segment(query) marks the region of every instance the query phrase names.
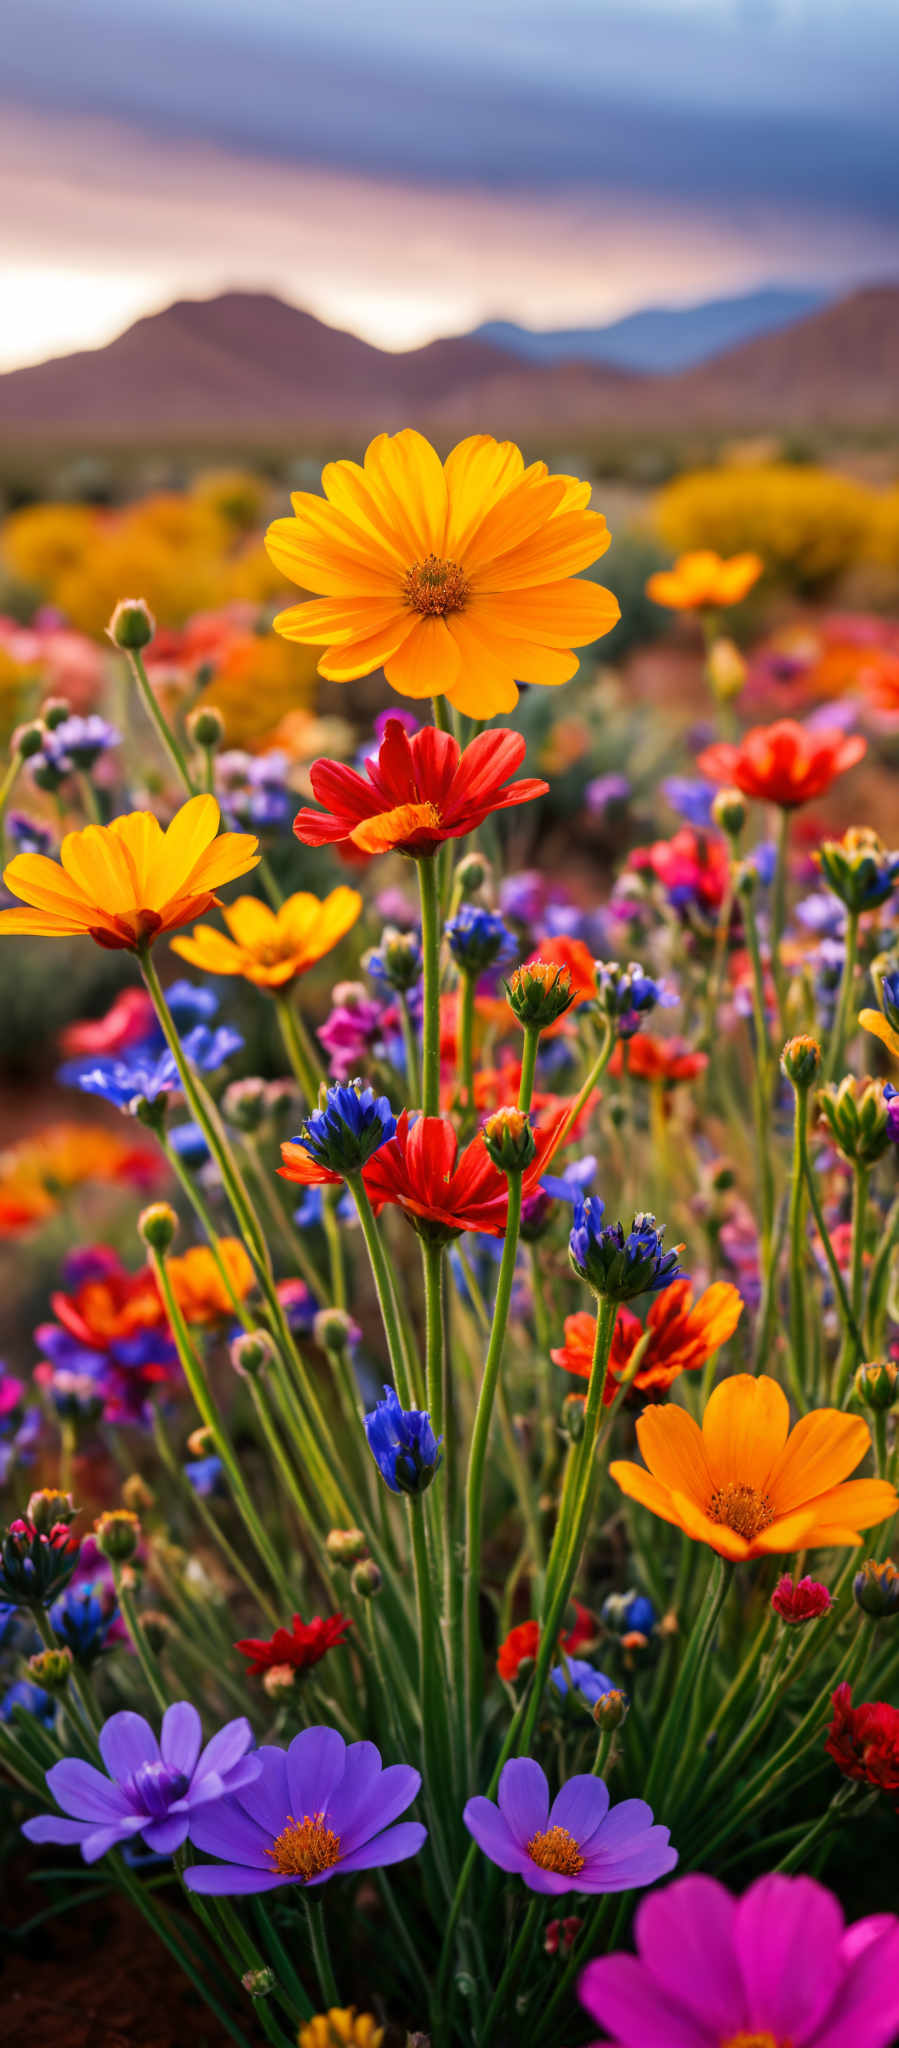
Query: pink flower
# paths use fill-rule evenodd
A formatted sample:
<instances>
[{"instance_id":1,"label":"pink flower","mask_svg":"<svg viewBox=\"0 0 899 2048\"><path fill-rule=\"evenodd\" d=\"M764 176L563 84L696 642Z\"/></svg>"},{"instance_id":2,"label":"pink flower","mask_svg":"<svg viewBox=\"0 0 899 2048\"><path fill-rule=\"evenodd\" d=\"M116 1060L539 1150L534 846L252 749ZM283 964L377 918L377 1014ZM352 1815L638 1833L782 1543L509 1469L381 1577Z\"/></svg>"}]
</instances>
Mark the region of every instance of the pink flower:
<instances>
[{"instance_id":1,"label":"pink flower","mask_svg":"<svg viewBox=\"0 0 899 2048\"><path fill-rule=\"evenodd\" d=\"M771 1604L784 1622L790 1625L802 1624L827 1612L832 1604L831 1594L824 1585L807 1576L795 1583L789 1574L785 1574L780 1578L771 1598Z\"/></svg>"},{"instance_id":2,"label":"pink flower","mask_svg":"<svg viewBox=\"0 0 899 2048\"><path fill-rule=\"evenodd\" d=\"M759 1878L739 1900L708 1876L686 1876L642 1902L635 1921L638 1956L615 1954L588 1964L578 1986L583 2004L617 2048L738 2048L755 2041L777 2048L791 2042L806 2048L890 2048L899 2027L899 1921L891 1914L874 1915L846 1927L837 1898L812 1879L774 1874Z\"/></svg>"}]
</instances>

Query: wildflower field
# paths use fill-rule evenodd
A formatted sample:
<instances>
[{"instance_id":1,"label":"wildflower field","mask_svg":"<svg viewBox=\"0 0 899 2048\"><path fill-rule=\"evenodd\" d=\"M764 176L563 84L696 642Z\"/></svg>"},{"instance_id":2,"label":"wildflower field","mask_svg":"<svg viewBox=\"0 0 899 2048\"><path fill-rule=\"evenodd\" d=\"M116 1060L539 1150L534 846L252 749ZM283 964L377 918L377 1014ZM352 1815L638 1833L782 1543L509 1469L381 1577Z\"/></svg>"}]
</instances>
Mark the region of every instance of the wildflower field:
<instances>
[{"instance_id":1,"label":"wildflower field","mask_svg":"<svg viewBox=\"0 0 899 2048\"><path fill-rule=\"evenodd\" d=\"M899 1454L899 494L837 470L772 458L684 471L635 504L611 538L596 480L479 433L442 452L408 428L287 487L261 470L206 471L110 504L32 498L0 525L0 835L3 839L0 1210L0 1835L8 1872L10 2008L82 1942L101 1992L107 1941L145 1942L157 2043L336 2048L894 2048L899 2038L899 1570L894 1562ZM36 2007L29 2038L73 2041Z\"/></svg>"}]
</instances>

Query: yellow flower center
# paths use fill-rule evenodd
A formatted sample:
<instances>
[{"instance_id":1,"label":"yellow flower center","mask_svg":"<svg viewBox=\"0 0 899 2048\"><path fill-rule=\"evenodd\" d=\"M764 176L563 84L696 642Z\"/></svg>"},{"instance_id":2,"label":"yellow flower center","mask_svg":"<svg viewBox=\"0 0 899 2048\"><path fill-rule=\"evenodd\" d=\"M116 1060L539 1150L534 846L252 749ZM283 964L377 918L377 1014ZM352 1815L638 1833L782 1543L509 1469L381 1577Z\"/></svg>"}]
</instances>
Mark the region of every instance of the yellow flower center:
<instances>
[{"instance_id":1,"label":"yellow flower center","mask_svg":"<svg viewBox=\"0 0 899 2048\"><path fill-rule=\"evenodd\" d=\"M404 578L403 591L404 602L415 611L426 616L440 616L463 609L469 593L469 581L463 569L455 562L430 554L407 571Z\"/></svg>"},{"instance_id":2,"label":"yellow flower center","mask_svg":"<svg viewBox=\"0 0 899 2048\"><path fill-rule=\"evenodd\" d=\"M527 1852L533 1862L542 1869L566 1875L575 1876L583 1869L585 1860L575 1839L569 1831L563 1827L556 1825L531 1837L527 1844Z\"/></svg>"},{"instance_id":3,"label":"yellow flower center","mask_svg":"<svg viewBox=\"0 0 899 2048\"><path fill-rule=\"evenodd\" d=\"M749 1542L774 1521L774 1513L768 1497L752 1486L728 1481L712 1497L707 1510L710 1520L725 1526ZM754 2048L757 2040L763 2048L768 2048L770 2036L747 2036L736 2040L735 2044L727 2044L727 2048ZM772 2048L779 2048L775 2041Z\"/></svg>"},{"instance_id":4,"label":"yellow flower center","mask_svg":"<svg viewBox=\"0 0 899 2048\"><path fill-rule=\"evenodd\" d=\"M362 851L373 854L402 845L423 830L439 830L441 826L440 812L431 802L405 804L363 820L353 828L349 836L352 842Z\"/></svg>"},{"instance_id":5,"label":"yellow flower center","mask_svg":"<svg viewBox=\"0 0 899 2048\"><path fill-rule=\"evenodd\" d=\"M292 1816L288 1816L287 1823L275 1839L273 1847L265 1851L278 1873L308 1881L334 1865L339 1859L341 1845L339 1836L324 1824L323 1813L305 1817L299 1822Z\"/></svg>"}]
</instances>

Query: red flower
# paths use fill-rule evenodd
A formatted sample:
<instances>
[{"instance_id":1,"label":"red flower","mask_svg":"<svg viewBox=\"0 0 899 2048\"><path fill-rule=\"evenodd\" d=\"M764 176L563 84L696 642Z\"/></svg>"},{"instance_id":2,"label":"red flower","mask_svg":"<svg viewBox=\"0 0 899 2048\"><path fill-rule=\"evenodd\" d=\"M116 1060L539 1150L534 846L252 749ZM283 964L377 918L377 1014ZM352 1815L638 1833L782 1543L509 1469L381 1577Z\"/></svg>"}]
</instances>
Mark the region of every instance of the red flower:
<instances>
[{"instance_id":1,"label":"red flower","mask_svg":"<svg viewBox=\"0 0 899 2048\"><path fill-rule=\"evenodd\" d=\"M101 1018L76 1022L66 1027L60 1035L60 1048L69 1057L111 1055L123 1051L149 1037L155 1025L155 1014L150 996L142 989L126 988L117 995L111 1007Z\"/></svg>"},{"instance_id":2,"label":"red flower","mask_svg":"<svg viewBox=\"0 0 899 2048\"><path fill-rule=\"evenodd\" d=\"M683 913L693 906L707 916L719 913L730 885L730 855L723 837L684 826L669 839L661 839L647 846L633 849L627 858L627 868L642 875L654 877L669 897L674 908Z\"/></svg>"},{"instance_id":3,"label":"red flower","mask_svg":"<svg viewBox=\"0 0 899 2048\"><path fill-rule=\"evenodd\" d=\"M733 785L749 797L791 809L820 797L828 790L835 778L859 762L866 752L867 742L861 735L847 735L838 729L812 730L793 720L785 719L747 730L739 744L715 743L700 755L697 764L700 773L723 785Z\"/></svg>"},{"instance_id":4,"label":"red flower","mask_svg":"<svg viewBox=\"0 0 899 2048\"><path fill-rule=\"evenodd\" d=\"M784 1574L780 1579L771 1597L771 1605L785 1623L793 1626L802 1624L828 1611L832 1604L831 1594L825 1586L807 1576L794 1584L791 1574Z\"/></svg>"},{"instance_id":5,"label":"red flower","mask_svg":"<svg viewBox=\"0 0 899 2048\"><path fill-rule=\"evenodd\" d=\"M499 1648L496 1667L499 1676L510 1682L517 1680L522 1662L536 1657L541 1634L539 1622L531 1619L512 1628ZM595 1617L581 1604L575 1601L575 1622L570 1631L560 1637L560 1647L570 1654L575 1654L584 1644L595 1641L598 1632Z\"/></svg>"},{"instance_id":6,"label":"red flower","mask_svg":"<svg viewBox=\"0 0 899 2048\"><path fill-rule=\"evenodd\" d=\"M353 1623L339 1612L327 1618L317 1617L305 1624L297 1613L293 1617L292 1628L278 1627L270 1639L242 1639L233 1645L248 1659L247 1676L259 1676L272 1667L287 1666L299 1671L318 1663L329 1650L344 1643L346 1631Z\"/></svg>"},{"instance_id":7,"label":"red flower","mask_svg":"<svg viewBox=\"0 0 899 2048\"><path fill-rule=\"evenodd\" d=\"M416 1229L424 1226L422 1234L445 1240L469 1230L503 1236L509 1207L507 1178L489 1159L482 1130L460 1153L457 1134L448 1116L419 1117L410 1123L408 1110L399 1119L395 1136L379 1148L363 1170L363 1182L376 1209L388 1203L401 1207ZM568 1110L561 1110L543 1130L535 1129L536 1156L521 1177L524 1197L534 1191L560 1140Z\"/></svg>"},{"instance_id":8,"label":"red flower","mask_svg":"<svg viewBox=\"0 0 899 2048\"><path fill-rule=\"evenodd\" d=\"M501 729L483 733L461 752L453 736L429 725L410 737L398 719L389 719L376 761L368 762L365 776L344 764L325 759L312 763L310 778L314 794L324 810L301 809L294 822L294 833L303 843L314 846L347 842L368 855L398 849L409 855L432 854L443 841L465 835L497 810L528 802L548 792L546 781L530 779L509 783L509 778L525 757L527 743L519 733Z\"/></svg>"},{"instance_id":9,"label":"red flower","mask_svg":"<svg viewBox=\"0 0 899 2048\"><path fill-rule=\"evenodd\" d=\"M708 1054L691 1048L679 1037L664 1038L638 1031L625 1041L618 1039L609 1066L609 1072L613 1077L625 1071L637 1078L669 1085L693 1079L705 1070L708 1064Z\"/></svg>"},{"instance_id":10,"label":"red flower","mask_svg":"<svg viewBox=\"0 0 899 2048\"><path fill-rule=\"evenodd\" d=\"M845 1682L838 1686L832 1697L834 1712L825 1747L844 1775L890 1793L899 1793L899 1709L883 1702L871 1702L852 1708L851 1687Z\"/></svg>"},{"instance_id":11,"label":"red flower","mask_svg":"<svg viewBox=\"0 0 899 2048\"><path fill-rule=\"evenodd\" d=\"M683 1370L700 1370L734 1331L744 1306L738 1290L728 1282L715 1282L694 1302L690 1280L682 1278L657 1295L648 1310L645 1326L625 1304L618 1308L604 1398L609 1405L615 1397L620 1379L633 1360L636 1348L647 1339L633 1383L637 1391L659 1393L666 1391ZM584 1310L566 1317L564 1326L565 1344L551 1352L553 1362L578 1376L590 1378L596 1328L595 1318Z\"/></svg>"}]
</instances>

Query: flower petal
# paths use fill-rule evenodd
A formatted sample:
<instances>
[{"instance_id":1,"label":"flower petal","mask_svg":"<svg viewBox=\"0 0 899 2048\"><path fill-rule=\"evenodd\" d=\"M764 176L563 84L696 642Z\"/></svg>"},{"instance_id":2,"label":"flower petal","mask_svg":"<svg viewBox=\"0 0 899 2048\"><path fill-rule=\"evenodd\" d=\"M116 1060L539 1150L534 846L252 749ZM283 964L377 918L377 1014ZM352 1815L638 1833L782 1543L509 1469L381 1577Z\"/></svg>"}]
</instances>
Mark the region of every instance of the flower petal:
<instances>
[{"instance_id":1,"label":"flower petal","mask_svg":"<svg viewBox=\"0 0 899 2048\"><path fill-rule=\"evenodd\" d=\"M549 1826L559 1826L567 1829L584 1849L607 1815L609 1808L609 1791L603 1780L590 1774L576 1774L567 1780L555 1798L549 1813Z\"/></svg>"},{"instance_id":2,"label":"flower petal","mask_svg":"<svg viewBox=\"0 0 899 2048\"><path fill-rule=\"evenodd\" d=\"M354 1851L341 1856L338 1864L331 1873L323 1873L323 1877L346 1870L361 1870L382 1867L405 1859L418 1853L427 1837L427 1829L418 1822L404 1822L360 1843ZM313 1879L312 1883L322 1881Z\"/></svg>"},{"instance_id":3,"label":"flower petal","mask_svg":"<svg viewBox=\"0 0 899 2048\"><path fill-rule=\"evenodd\" d=\"M803 1416L791 1431L785 1447L769 1473L766 1488L776 1515L810 1503L814 1497L840 1484L863 1459L870 1447L870 1430L863 1417L823 1408Z\"/></svg>"},{"instance_id":4,"label":"flower petal","mask_svg":"<svg viewBox=\"0 0 899 2048\"><path fill-rule=\"evenodd\" d=\"M295 1880L236 1865L220 1864L196 1864L184 1870L184 1882L187 1889L205 1895L233 1895L263 1893Z\"/></svg>"},{"instance_id":5,"label":"flower petal","mask_svg":"<svg viewBox=\"0 0 899 2048\"><path fill-rule=\"evenodd\" d=\"M747 2012L747 2031L764 2028L776 2036L807 2041L815 2036L817 2023L824 2017L844 1975L840 1948L845 1925L837 1898L810 1878L770 1875L757 1880L737 1903L734 1925L735 1950L743 1981Z\"/></svg>"},{"instance_id":6,"label":"flower petal","mask_svg":"<svg viewBox=\"0 0 899 2048\"><path fill-rule=\"evenodd\" d=\"M710 2030L686 2014L664 1994L644 1964L629 1955L616 1954L590 1962L580 1977L578 1988L581 2001L588 2011L615 2040L619 2048L710 2048Z\"/></svg>"},{"instance_id":7,"label":"flower petal","mask_svg":"<svg viewBox=\"0 0 899 2048\"><path fill-rule=\"evenodd\" d=\"M660 1407L647 1409L637 1425L638 1444L647 1466L661 1484L672 1491L677 1489L705 1508L715 1488L706 1454L703 1433L691 1416L673 1401Z\"/></svg>"},{"instance_id":8,"label":"flower petal","mask_svg":"<svg viewBox=\"0 0 899 2048\"><path fill-rule=\"evenodd\" d=\"M160 1736L160 1751L163 1761L191 1778L202 1744L202 1727L197 1709L189 1701L172 1703L166 1710L162 1720Z\"/></svg>"},{"instance_id":9,"label":"flower petal","mask_svg":"<svg viewBox=\"0 0 899 2048\"><path fill-rule=\"evenodd\" d=\"M116 1817L133 1811L123 1790L92 1765L80 1759L66 1758L50 1768L46 1775L47 1786L54 1798L64 1811L80 1819L110 1822Z\"/></svg>"},{"instance_id":10,"label":"flower petal","mask_svg":"<svg viewBox=\"0 0 899 2048\"><path fill-rule=\"evenodd\" d=\"M127 1779L144 1763L153 1763L161 1760L158 1741L148 1722L141 1715L129 1710L124 1710L114 1714L107 1720L98 1737L101 1756L112 1776L121 1781Z\"/></svg>"},{"instance_id":11,"label":"flower petal","mask_svg":"<svg viewBox=\"0 0 899 2048\"><path fill-rule=\"evenodd\" d=\"M287 1779L291 1811L297 1820L325 1811L341 1779L345 1768L346 1744L336 1729L324 1726L313 1726L303 1731L293 1739L287 1750Z\"/></svg>"},{"instance_id":12,"label":"flower petal","mask_svg":"<svg viewBox=\"0 0 899 2048\"><path fill-rule=\"evenodd\" d=\"M767 1375L738 1374L720 1383L712 1393L703 1414L702 1433L714 1489L732 1481L766 1492L772 1471L786 1444L789 1430L789 1410L786 1396L777 1382Z\"/></svg>"},{"instance_id":13,"label":"flower petal","mask_svg":"<svg viewBox=\"0 0 899 2048\"><path fill-rule=\"evenodd\" d=\"M523 1847L535 1833L545 1829L548 1821L549 1799L547 1780L541 1767L531 1758L510 1759L504 1766L500 1776L497 1795L498 1806L514 1837Z\"/></svg>"},{"instance_id":14,"label":"flower petal","mask_svg":"<svg viewBox=\"0 0 899 2048\"><path fill-rule=\"evenodd\" d=\"M509 1872L521 1872L525 1862L529 1860L526 1850L512 1832L508 1823L491 1800L482 1795L476 1795L468 1800L463 1813L464 1823L480 1848L500 1869Z\"/></svg>"},{"instance_id":15,"label":"flower petal","mask_svg":"<svg viewBox=\"0 0 899 2048\"><path fill-rule=\"evenodd\" d=\"M724 2039L738 2031L746 2018L741 1977L733 1946L736 1901L723 1885L703 1875L690 1875L644 1900L636 1917L637 1942L642 1962L667 2000Z\"/></svg>"}]
</instances>

